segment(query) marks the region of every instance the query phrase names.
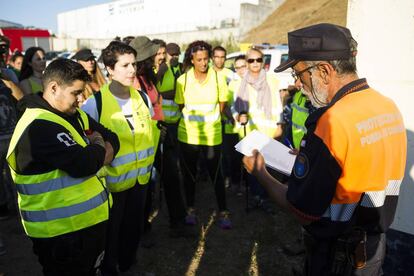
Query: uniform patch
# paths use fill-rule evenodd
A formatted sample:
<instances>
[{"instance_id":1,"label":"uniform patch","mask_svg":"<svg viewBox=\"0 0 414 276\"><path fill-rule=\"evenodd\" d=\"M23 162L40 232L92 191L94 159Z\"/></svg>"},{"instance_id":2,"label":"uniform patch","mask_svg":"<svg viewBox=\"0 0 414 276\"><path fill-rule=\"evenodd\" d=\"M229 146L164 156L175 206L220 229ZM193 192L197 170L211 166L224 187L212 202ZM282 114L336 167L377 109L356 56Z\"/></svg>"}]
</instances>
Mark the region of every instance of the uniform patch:
<instances>
[{"instance_id":1,"label":"uniform patch","mask_svg":"<svg viewBox=\"0 0 414 276\"><path fill-rule=\"evenodd\" d=\"M293 170L293 172L296 178L300 179L306 177L309 171L309 162L307 157L304 153L300 152L296 159Z\"/></svg>"}]
</instances>

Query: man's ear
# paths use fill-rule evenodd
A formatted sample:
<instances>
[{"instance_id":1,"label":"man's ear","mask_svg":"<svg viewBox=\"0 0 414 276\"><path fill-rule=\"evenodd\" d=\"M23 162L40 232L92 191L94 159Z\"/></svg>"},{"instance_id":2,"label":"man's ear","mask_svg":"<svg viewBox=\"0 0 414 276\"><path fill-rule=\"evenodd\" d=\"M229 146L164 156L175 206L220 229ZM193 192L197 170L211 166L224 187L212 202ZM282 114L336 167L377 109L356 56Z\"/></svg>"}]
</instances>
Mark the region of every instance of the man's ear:
<instances>
[{"instance_id":1,"label":"man's ear","mask_svg":"<svg viewBox=\"0 0 414 276\"><path fill-rule=\"evenodd\" d=\"M46 89L47 91L51 91L53 95L54 94L55 94L58 89L59 85L56 81L52 81L50 82L49 82Z\"/></svg>"},{"instance_id":2,"label":"man's ear","mask_svg":"<svg viewBox=\"0 0 414 276\"><path fill-rule=\"evenodd\" d=\"M328 84L331 80L333 75L335 72L334 68L328 63L323 63L319 65L320 75L322 80L324 84Z\"/></svg>"}]
</instances>

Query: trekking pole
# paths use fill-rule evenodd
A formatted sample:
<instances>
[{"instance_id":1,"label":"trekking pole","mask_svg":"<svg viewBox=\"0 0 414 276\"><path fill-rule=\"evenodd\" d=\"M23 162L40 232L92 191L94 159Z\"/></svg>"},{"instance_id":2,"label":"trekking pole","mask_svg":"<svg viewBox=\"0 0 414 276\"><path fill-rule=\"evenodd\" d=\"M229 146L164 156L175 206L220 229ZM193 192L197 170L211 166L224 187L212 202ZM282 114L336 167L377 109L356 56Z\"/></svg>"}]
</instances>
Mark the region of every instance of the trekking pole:
<instances>
[{"instance_id":1,"label":"trekking pole","mask_svg":"<svg viewBox=\"0 0 414 276\"><path fill-rule=\"evenodd\" d=\"M245 210L247 214L249 210L248 201L249 196L248 193L248 181L246 175L246 171L244 168L243 163L241 163L241 177L240 184L242 184L244 178L245 184L245 195L246 202ZM246 124L249 122L247 121L243 123L240 124L243 126L243 131L244 135L243 138L247 137L246 136ZM239 115L247 115L247 112L243 111L239 113L241 114Z\"/></svg>"},{"instance_id":2,"label":"trekking pole","mask_svg":"<svg viewBox=\"0 0 414 276\"><path fill-rule=\"evenodd\" d=\"M161 213L162 205L163 184L164 176L163 178L164 168L164 140L168 137L160 137L160 142L159 146L160 154L160 169L159 188L159 210ZM161 132L163 128L166 128L165 123L160 121L157 122L157 126ZM167 133L164 135L166 136L169 134Z\"/></svg>"}]
</instances>

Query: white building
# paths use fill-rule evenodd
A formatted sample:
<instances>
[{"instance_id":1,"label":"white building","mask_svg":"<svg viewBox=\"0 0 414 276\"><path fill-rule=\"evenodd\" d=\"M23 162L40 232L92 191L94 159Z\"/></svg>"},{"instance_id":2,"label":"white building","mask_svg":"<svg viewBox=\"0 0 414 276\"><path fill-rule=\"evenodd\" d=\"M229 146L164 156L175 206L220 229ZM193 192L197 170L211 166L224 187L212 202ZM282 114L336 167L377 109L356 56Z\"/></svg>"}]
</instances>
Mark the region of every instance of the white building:
<instances>
[{"instance_id":1,"label":"white building","mask_svg":"<svg viewBox=\"0 0 414 276\"><path fill-rule=\"evenodd\" d=\"M157 0L120 0L98 5L91 6L58 14L58 37L65 38L75 38L79 39L84 38L109 39L118 36L122 37L130 35L143 35L167 33L231 27L238 25L240 14L240 4L246 2L257 4L259 1L233 0L205 0L201 1L187 0L177 0L173 1Z\"/></svg>"}]
</instances>

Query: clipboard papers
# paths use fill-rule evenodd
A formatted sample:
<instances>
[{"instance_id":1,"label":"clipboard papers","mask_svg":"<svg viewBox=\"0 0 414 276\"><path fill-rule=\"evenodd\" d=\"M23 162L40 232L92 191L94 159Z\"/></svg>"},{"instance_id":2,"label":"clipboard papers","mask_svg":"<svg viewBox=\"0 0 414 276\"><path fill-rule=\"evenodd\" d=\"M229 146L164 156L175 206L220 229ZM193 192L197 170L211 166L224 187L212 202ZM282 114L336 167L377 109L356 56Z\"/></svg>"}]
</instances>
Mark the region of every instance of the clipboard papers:
<instances>
[{"instance_id":1,"label":"clipboard papers","mask_svg":"<svg viewBox=\"0 0 414 276\"><path fill-rule=\"evenodd\" d=\"M254 130L244 137L240 142L235 145L235 149L239 152L247 156L251 156L254 149L256 149L263 155L266 165L267 166L289 176L295 163L296 155L289 153L290 149L281 143L256 130Z\"/></svg>"}]
</instances>

